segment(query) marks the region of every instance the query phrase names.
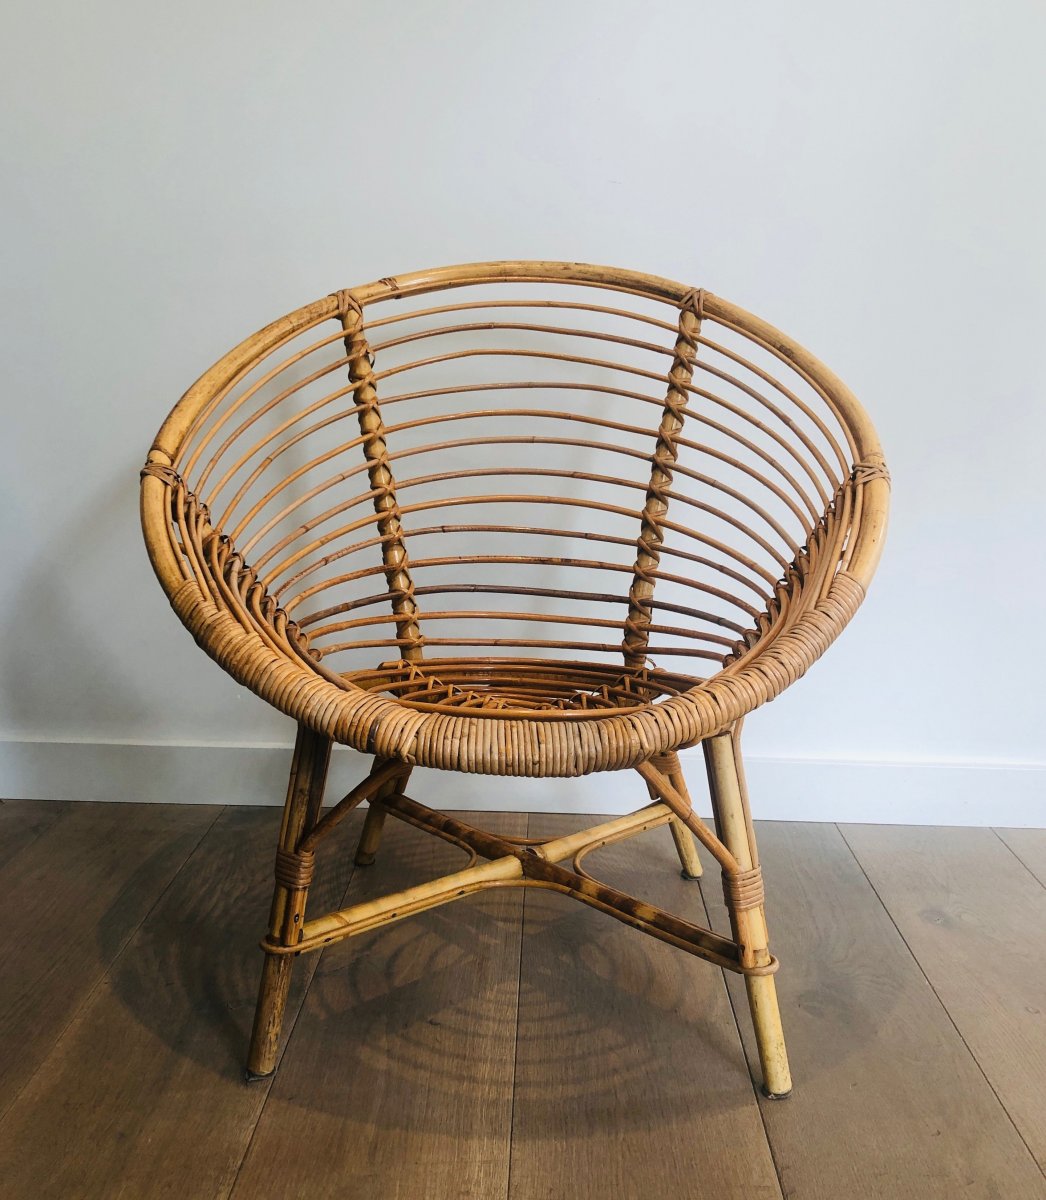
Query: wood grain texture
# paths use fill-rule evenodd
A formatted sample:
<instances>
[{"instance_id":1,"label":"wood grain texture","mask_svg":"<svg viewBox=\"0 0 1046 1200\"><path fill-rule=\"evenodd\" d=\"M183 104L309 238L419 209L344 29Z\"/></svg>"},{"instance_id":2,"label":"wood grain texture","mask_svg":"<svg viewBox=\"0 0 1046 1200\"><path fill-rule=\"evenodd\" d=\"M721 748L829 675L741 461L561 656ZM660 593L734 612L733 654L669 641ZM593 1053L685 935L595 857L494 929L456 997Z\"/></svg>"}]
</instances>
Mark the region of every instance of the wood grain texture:
<instances>
[{"instance_id":1,"label":"wood grain texture","mask_svg":"<svg viewBox=\"0 0 1046 1200\"><path fill-rule=\"evenodd\" d=\"M846 826L845 837L921 967L1041 1167L1046 1168L1046 890L990 829L880 826Z\"/></svg>"},{"instance_id":2,"label":"wood grain texture","mask_svg":"<svg viewBox=\"0 0 1046 1200\"><path fill-rule=\"evenodd\" d=\"M1029 829L1025 828L1007 829L1000 828L994 831L1033 875L1046 887L1046 829Z\"/></svg>"},{"instance_id":3,"label":"wood grain texture","mask_svg":"<svg viewBox=\"0 0 1046 1200\"><path fill-rule=\"evenodd\" d=\"M67 802L39 800L0 801L0 868L33 842L74 806Z\"/></svg>"},{"instance_id":4,"label":"wood grain texture","mask_svg":"<svg viewBox=\"0 0 1046 1200\"><path fill-rule=\"evenodd\" d=\"M17 948L17 967L0 973L0 1115L8 1108L127 941L215 820L218 809L202 807L79 803L0 869L0 887L8 899L7 922Z\"/></svg>"},{"instance_id":5,"label":"wood grain texture","mask_svg":"<svg viewBox=\"0 0 1046 1200\"><path fill-rule=\"evenodd\" d=\"M5 1000L1 1066L32 1075L0 1123L0 1195L5 1200L129 1200L170 1194L190 1200L355 1196L467 1200L766 1196L834 1200L1044 1200L1046 1181L1012 1121L1046 1127L1046 1102L1034 1103L1043 1072L1031 1006L1042 993L1036 880L1013 856L1043 844L1033 831L1015 831L1013 852L976 830L847 829L861 864L833 826L759 825L772 948L783 959L778 981L797 1085L791 1100L756 1105L718 971L563 898L534 891L525 896L516 890L485 893L298 960L290 1010L293 1021L314 963L320 966L266 1103L266 1084L244 1087L240 1075L261 955L257 949L279 817L275 810L229 810L199 839L213 810L74 804L58 817L32 804L21 809L28 832L0 805L0 831L22 844L0 872L34 900L36 939L18 925L0 990ZM321 858L313 893L315 908L369 898L462 865L457 852L390 818L376 866L358 873L345 895L358 813ZM596 876L702 920L699 885L681 881L669 833L664 827L586 859ZM729 977L753 1075L757 1070L742 980ZM535 816L532 836L559 834L588 821ZM1010 913L1026 917L1027 950L1018 958ZM522 835L526 817L490 818L498 833ZM714 876L704 888L717 925L725 919Z\"/></svg>"},{"instance_id":6,"label":"wood grain texture","mask_svg":"<svg viewBox=\"0 0 1046 1200\"><path fill-rule=\"evenodd\" d=\"M514 889L488 892L343 942L324 952L310 992L294 1030L233 1194L239 1200L265 1195L276 1177L285 1196L392 1198L505 1196L507 1184L522 905L522 893ZM344 903L361 902L465 865L461 851L389 818L375 865L355 873ZM526 817L489 814L484 826L502 834L525 835Z\"/></svg>"},{"instance_id":7,"label":"wood grain texture","mask_svg":"<svg viewBox=\"0 0 1046 1200\"><path fill-rule=\"evenodd\" d=\"M259 917L271 892L271 862L279 821L277 810L226 809L72 1024L0 1127L0 1192L6 1200L143 1198L164 1194L206 1198L227 1195L266 1097L267 1084L243 1085L242 1070L262 956L256 945L265 925ZM335 902L343 891L351 868L346 854L318 872L314 893L318 904ZM290 1000L290 1018L300 1005L316 960L299 961Z\"/></svg>"},{"instance_id":8,"label":"wood grain texture","mask_svg":"<svg viewBox=\"0 0 1046 1200\"><path fill-rule=\"evenodd\" d=\"M979 1200L1043 1200L1046 1190L1040 1171L835 826L831 825L760 823L755 827L767 884L770 945L783 964L777 977L783 1020L794 1071L795 1092L787 1102L760 1101L785 1195L811 1200L885 1196L893 1200L953 1200L957 1195ZM730 979L729 984L753 1074L758 1070L743 983ZM726 919L722 904L708 894L718 922Z\"/></svg>"},{"instance_id":9,"label":"wood grain texture","mask_svg":"<svg viewBox=\"0 0 1046 1200\"><path fill-rule=\"evenodd\" d=\"M634 1198L677 1195L700 1197L777 1197L781 1194L720 971L555 895L532 891L526 897L514 1109L511 1200L543 1200L559 1196ZM585 867L599 878L702 923L706 920L699 884L682 880L668 830L658 829L589 856ZM575 817L531 816L531 836L560 837L585 823Z\"/></svg>"}]
</instances>

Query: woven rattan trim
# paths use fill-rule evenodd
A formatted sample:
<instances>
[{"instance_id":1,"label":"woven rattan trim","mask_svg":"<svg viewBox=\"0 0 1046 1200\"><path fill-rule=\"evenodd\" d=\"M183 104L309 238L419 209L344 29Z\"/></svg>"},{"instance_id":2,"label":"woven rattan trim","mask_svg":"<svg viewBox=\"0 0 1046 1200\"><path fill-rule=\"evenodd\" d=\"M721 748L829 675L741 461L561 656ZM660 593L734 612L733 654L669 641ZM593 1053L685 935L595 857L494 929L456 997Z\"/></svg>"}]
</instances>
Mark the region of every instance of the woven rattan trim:
<instances>
[{"instance_id":1,"label":"woven rattan trim","mask_svg":"<svg viewBox=\"0 0 1046 1200\"><path fill-rule=\"evenodd\" d=\"M276 853L274 874L277 883L291 890L303 890L309 887L313 879L315 863L315 856L313 852L292 852L279 848Z\"/></svg>"},{"instance_id":2,"label":"woven rattan trim","mask_svg":"<svg viewBox=\"0 0 1046 1200\"><path fill-rule=\"evenodd\" d=\"M728 908L734 911L743 911L761 907L764 903L764 888L761 868L757 866L748 870L732 873L723 872L722 876L724 900Z\"/></svg>"},{"instance_id":3,"label":"woven rattan trim","mask_svg":"<svg viewBox=\"0 0 1046 1200\"><path fill-rule=\"evenodd\" d=\"M308 662L288 649L279 654L206 596L195 579L186 580L171 597L173 607L201 646L227 671L276 707L336 741L387 758L465 772L500 775L571 777L596 771L623 769L725 730L743 716L793 683L824 651L861 602L863 590L857 581L839 572L825 600L803 616L762 654L754 654L735 674L723 673L690 691L635 712L593 712L578 722L554 721L487 712L455 716L414 712L376 693L327 680ZM512 724L513 755L504 754L505 736L498 729L505 721Z\"/></svg>"}]
</instances>

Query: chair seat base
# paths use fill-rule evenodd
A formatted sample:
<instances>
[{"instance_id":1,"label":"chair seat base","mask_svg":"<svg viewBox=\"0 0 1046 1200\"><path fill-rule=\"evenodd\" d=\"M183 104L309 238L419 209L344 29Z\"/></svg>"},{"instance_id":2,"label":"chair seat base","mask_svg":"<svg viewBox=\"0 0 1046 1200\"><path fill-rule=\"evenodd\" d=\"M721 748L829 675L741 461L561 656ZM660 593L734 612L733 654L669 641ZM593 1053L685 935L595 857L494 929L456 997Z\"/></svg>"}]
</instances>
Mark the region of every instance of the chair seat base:
<instances>
[{"instance_id":1,"label":"chair seat base","mask_svg":"<svg viewBox=\"0 0 1046 1200\"><path fill-rule=\"evenodd\" d=\"M667 696L680 694L702 682L701 678L649 667L625 668L619 663L550 660L546 658L494 658L472 657L432 658L417 662L404 660L382 663L376 669L351 672L344 676L345 680L367 690L383 692L403 706L420 711L452 713L472 712L503 713L505 717L539 717L560 714L579 719L645 707Z\"/></svg>"}]
</instances>

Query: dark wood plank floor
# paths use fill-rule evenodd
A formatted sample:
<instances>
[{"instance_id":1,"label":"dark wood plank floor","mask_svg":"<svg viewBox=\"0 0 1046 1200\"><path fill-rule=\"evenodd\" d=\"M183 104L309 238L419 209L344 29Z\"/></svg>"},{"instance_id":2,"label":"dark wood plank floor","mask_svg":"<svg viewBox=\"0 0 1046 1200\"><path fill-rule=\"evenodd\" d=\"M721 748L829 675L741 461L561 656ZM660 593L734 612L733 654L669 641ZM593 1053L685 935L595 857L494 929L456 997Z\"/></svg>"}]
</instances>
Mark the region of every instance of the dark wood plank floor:
<instances>
[{"instance_id":1,"label":"dark wood plank floor","mask_svg":"<svg viewBox=\"0 0 1046 1200\"><path fill-rule=\"evenodd\" d=\"M740 981L555 894L507 889L485 893L342 944L299 962L281 1068L271 1083L244 1085L241 1067L253 1006L279 814L274 810L12 802L0 805L0 879L10 934L0 985L0 1199L5 1200L354 1198L412 1200L641 1200L750 1197L1046 1200L1046 831L758 824L796 1093L776 1104L758 1096L750 1022ZM335 852L321 862L315 910L365 899L455 869L459 852L393 820L374 868L351 868L356 817ZM700 885L680 880L670 838L663 828L588 858L606 881L726 930L716 874ZM475 813L472 818L504 834L558 835L595 819Z\"/></svg>"},{"instance_id":2,"label":"dark wood plank floor","mask_svg":"<svg viewBox=\"0 0 1046 1200\"><path fill-rule=\"evenodd\" d=\"M748 1196L760 1200L781 1195L758 1105L755 1101L721 971L638 933L591 909L544 891L526 893L517 1047L510 1197L514 1200L545 1200L549 1197ZM707 925L700 886L682 879L668 829L659 829L588 857L585 865L609 883ZM530 817L530 836L556 837L592 824L592 818L536 815Z\"/></svg>"}]
</instances>

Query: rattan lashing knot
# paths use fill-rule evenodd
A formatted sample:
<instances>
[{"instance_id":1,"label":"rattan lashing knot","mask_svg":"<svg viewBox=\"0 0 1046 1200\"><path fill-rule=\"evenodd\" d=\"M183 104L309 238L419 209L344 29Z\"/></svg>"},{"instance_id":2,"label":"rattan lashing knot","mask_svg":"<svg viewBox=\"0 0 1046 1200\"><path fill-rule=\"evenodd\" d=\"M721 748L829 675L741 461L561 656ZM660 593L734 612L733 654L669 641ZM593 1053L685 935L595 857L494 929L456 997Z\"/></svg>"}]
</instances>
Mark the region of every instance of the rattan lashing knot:
<instances>
[{"instance_id":1,"label":"rattan lashing knot","mask_svg":"<svg viewBox=\"0 0 1046 1200\"><path fill-rule=\"evenodd\" d=\"M172 466L154 461L149 461L141 468L140 478L151 476L159 479L170 487L176 486L182 482L179 474Z\"/></svg>"},{"instance_id":2,"label":"rattan lashing knot","mask_svg":"<svg viewBox=\"0 0 1046 1200\"><path fill-rule=\"evenodd\" d=\"M626 641L632 636L641 640L645 640L648 632L649 623L647 619L642 620L637 618L647 615L641 612L634 615L631 612L625 619L623 625L623 630ZM644 662L648 660L644 656Z\"/></svg>"},{"instance_id":3,"label":"rattan lashing knot","mask_svg":"<svg viewBox=\"0 0 1046 1200\"><path fill-rule=\"evenodd\" d=\"M854 483L863 484L876 479L883 479L889 484L891 480L889 471L881 455L871 455L868 459L854 463L850 477Z\"/></svg>"},{"instance_id":4,"label":"rattan lashing knot","mask_svg":"<svg viewBox=\"0 0 1046 1200\"><path fill-rule=\"evenodd\" d=\"M332 294L337 302L337 317L344 318L350 311L354 311L360 318L362 323L363 315L363 308L353 293L347 289L342 289Z\"/></svg>"},{"instance_id":5,"label":"rattan lashing knot","mask_svg":"<svg viewBox=\"0 0 1046 1200\"><path fill-rule=\"evenodd\" d=\"M309 887L314 876L315 856L312 851L296 852L288 851L281 848L276 851L274 875L278 884L291 890L303 890Z\"/></svg>"},{"instance_id":6,"label":"rattan lashing knot","mask_svg":"<svg viewBox=\"0 0 1046 1200\"><path fill-rule=\"evenodd\" d=\"M702 288L690 288L682 297L680 301L680 312L690 312L700 321L705 320L704 301L706 291Z\"/></svg>"},{"instance_id":7,"label":"rattan lashing knot","mask_svg":"<svg viewBox=\"0 0 1046 1200\"><path fill-rule=\"evenodd\" d=\"M731 873L724 871L722 875L724 900L728 908L734 911L743 911L761 907L764 903L764 889L761 868L756 866L748 870Z\"/></svg>"}]
</instances>

